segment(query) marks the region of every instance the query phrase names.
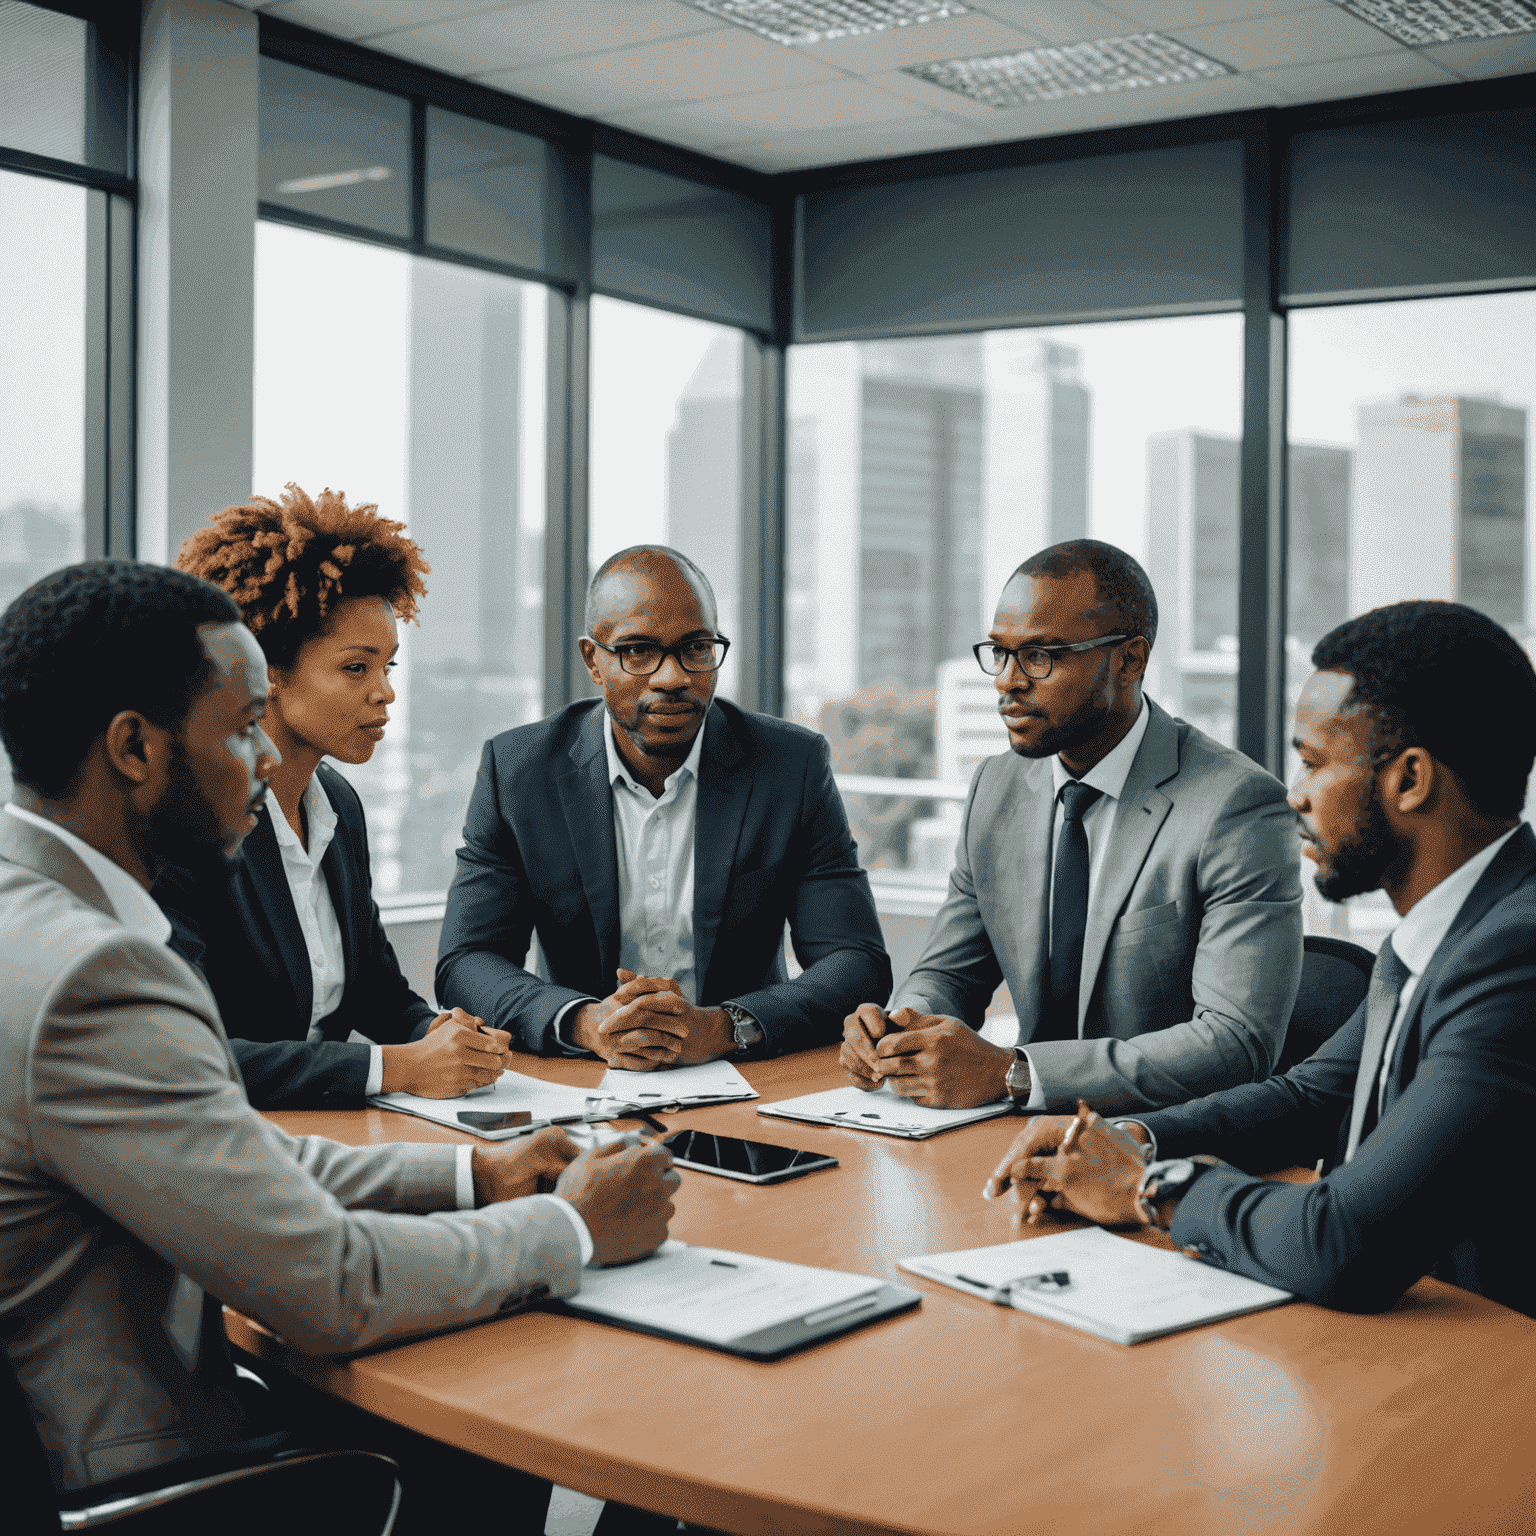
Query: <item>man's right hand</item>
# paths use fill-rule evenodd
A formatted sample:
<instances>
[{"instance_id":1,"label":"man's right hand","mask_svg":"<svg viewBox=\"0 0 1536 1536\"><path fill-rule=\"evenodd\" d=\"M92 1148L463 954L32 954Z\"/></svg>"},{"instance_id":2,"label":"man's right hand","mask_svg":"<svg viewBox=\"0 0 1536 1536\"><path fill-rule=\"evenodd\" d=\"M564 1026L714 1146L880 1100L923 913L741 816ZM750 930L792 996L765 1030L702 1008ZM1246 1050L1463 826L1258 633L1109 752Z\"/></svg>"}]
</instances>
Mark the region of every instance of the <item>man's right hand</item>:
<instances>
[{"instance_id":1,"label":"man's right hand","mask_svg":"<svg viewBox=\"0 0 1536 1536\"><path fill-rule=\"evenodd\" d=\"M617 973L621 984L606 1000L583 1005L574 1012L570 1033L572 1043L601 1057L616 1069L644 1071L675 1064L688 1038L688 1027L679 1016L690 1011L674 979L661 977L643 977L622 969Z\"/></svg>"},{"instance_id":2,"label":"man's right hand","mask_svg":"<svg viewBox=\"0 0 1536 1536\"><path fill-rule=\"evenodd\" d=\"M383 1047L382 1093L405 1092L429 1098L459 1097L470 1089L494 1084L510 1062L510 1036L506 1031L476 1029L456 1009L453 1015L439 1015L423 1039L402 1045Z\"/></svg>"},{"instance_id":3,"label":"man's right hand","mask_svg":"<svg viewBox=\"0 0 1536 1536\"><path fill-rule=\"evenodd\" d=\"M659 1143L647 1142L633 1147L616 1141L579 1157L561 1174L554 1191L578 1210L592 1238L595 1257L606 1265L626 1263L649 1255L666 1240L670 1218L675 1213L671 1196L681 1182L670 1151Z\"/></svg>"}]
</instances>

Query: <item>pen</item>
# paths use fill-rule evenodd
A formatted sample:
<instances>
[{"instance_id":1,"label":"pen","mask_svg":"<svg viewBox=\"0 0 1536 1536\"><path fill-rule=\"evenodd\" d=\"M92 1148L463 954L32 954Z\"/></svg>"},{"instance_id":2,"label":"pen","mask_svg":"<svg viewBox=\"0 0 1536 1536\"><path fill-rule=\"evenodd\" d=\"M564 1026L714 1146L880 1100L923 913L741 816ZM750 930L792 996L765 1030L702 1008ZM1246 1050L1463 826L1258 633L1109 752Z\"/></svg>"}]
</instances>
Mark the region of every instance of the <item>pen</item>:
<instances>
[{"instance_id":1,"label":"pen","mask_svg":"<svg viewBox=\"0 0 1536 1536\"><path fill-rule=\"evenodd\" d=\"M1077 1113L1066 1131L1058 1154L1065 1154L1073 1145L1088 1124L1092 1113L1085 1101L1079 1099Z\"/></svg>"}]
</instances>

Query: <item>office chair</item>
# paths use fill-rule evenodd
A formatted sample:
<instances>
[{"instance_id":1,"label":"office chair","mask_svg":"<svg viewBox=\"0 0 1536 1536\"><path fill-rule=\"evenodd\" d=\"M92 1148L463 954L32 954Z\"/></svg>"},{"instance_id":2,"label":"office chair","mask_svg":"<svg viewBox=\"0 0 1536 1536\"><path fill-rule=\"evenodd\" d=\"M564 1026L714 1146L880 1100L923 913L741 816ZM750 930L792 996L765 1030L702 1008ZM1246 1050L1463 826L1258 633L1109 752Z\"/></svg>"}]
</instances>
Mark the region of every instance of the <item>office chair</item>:
<instances>
[{"instance_id":1,"label":"office chair","mask_svg":"<svg viewBox=\"0 0 1536 1536\"><path fill-rule=\"evenodd\" d=\"M1305 936L1301 982L1280 1058L1273 1071L1279 1075L1316 1052L1354 1013L1366 996L1375 958L1368 949L1337 937Z\"/></svg>"},{"instance_id":2,"label":"office chair","mask_svg":"<svg viewBox=\"0 0 1536 1536\"><path fill-rule=\"evenodd\" d=\"M4 1351L0 1350L0 1437L10 1470L6 1480L7 1528L18 1536L58 1536L62 1533L102 1531L105 1536L249 1536L280 1531L299 1523L306 1529L324 1529L328 1536L389 1536L401 1497L396 1464L384 1456L358 1451L296 1452L277 1460L209 1476L82 1509L69 1507L71 1496L57 1494L29 1402Z\"/></svg>"}]
</instances>

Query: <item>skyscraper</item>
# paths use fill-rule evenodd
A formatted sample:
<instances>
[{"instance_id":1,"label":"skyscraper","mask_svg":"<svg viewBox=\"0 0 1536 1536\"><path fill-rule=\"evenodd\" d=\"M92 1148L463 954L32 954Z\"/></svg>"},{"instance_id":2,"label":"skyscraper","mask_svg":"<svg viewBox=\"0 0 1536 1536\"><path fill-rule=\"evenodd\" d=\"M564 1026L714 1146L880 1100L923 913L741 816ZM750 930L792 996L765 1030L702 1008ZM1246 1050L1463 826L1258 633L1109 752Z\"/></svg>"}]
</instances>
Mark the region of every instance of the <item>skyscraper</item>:
<instances>
[{"instance_id":1,"label":"skyscraper","mask_svg":"<svg viewBox=\"0 0 1536 1536\"><path fill-rule=\"evenodd\" d=\"M1461 396L1432 398L1405 395L1396 403L1363 404L1358 413L1358 448L1351 533L1357 555L1350 572L1349 606L1352 613L1408 598L1457 599L1508 626L1523 626L1526 619L1526 409L1482 398Z\"/></svg>"}]
</instances>

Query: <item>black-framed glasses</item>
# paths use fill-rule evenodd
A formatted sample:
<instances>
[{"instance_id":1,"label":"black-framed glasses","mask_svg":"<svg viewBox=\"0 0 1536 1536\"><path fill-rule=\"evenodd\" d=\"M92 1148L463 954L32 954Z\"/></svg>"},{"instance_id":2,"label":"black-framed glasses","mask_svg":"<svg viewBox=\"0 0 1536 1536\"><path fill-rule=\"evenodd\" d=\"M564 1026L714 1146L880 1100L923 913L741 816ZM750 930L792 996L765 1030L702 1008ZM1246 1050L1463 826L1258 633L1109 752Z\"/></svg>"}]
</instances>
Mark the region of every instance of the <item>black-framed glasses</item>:
<instances>
[{"instance_id":1,"label":"black-framed glasses","mask_svg":"<svg viewBox=\"0 0 1536 1536\"><path fill-rule=\"evenodd\" d=\"M1133 637L1117 633L1077 643L1048 646L1035 645L1011 648L989 641L980 642L973 646L973 652L982 670L989 676L999 677L1007 670L1011 658L1015 658L1025 675L1038 681L1050 677L1057 654L1083 652Z\"/></svg>"},{"instance_id":2,"label":"black-framed glasses","mask_svg":"<svg viewBox=\"0 0 1536 1536\"><path fill-rule=\"evenodd\" d=\"M592 640L593 644L616 657L622 670L630 675L649 676L658 671L668 655L675 656L683 670L690 673L706 673L718 670L722 664L731 642L720 635L689 638L676 645L665 647L650 641L625 641L615 646Z\"/></svg>"}]
</instances>

